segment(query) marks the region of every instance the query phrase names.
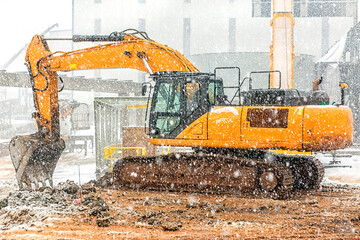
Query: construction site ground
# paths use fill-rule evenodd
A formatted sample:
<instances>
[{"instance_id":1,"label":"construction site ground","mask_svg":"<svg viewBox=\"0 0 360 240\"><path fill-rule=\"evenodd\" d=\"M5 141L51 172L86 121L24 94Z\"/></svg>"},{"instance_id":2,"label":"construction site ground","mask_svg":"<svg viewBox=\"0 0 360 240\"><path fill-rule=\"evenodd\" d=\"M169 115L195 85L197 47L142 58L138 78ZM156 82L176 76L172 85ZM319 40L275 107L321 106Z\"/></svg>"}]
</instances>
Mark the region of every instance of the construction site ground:
<instances>
[{"instance_id":1,"label":"construction site ground","mask_svg":"<svg viewBox=\"0 0 360 240\"><path fill-rule=\"evenodd\" d=\"M76 191L78 170L81 169L81 182L84 183L94 177L94 159L90 157L83 157L83 154L64 154L60 160L54 176L56 184L69 178L75 182L67 182L69 191L64 184L56 191L47 189L40 193L18 192L15 175L9 156L0 157L0 199L8 198L6 205L0 200L0 239L315 239L360 239L360 178L358 174L353 174L354 168L340 169L345 173L343 178L332 169L327 170L320 190L306 194L293 196L290 200L279 200L241 197L233 195L134 190L122 188L116 189L101 187L92 188L92 184L86 184L82 195ZM351 162L357 168L359 163L355 157Z\"/></svg>"}]
</instances>

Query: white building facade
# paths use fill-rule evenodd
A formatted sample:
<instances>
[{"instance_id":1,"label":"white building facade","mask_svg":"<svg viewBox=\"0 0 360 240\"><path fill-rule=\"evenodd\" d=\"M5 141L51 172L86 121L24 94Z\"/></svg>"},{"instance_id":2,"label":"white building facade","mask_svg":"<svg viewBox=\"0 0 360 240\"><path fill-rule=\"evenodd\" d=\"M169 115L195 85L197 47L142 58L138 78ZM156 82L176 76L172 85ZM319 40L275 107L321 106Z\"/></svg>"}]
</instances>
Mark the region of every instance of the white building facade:
<instances>
[{"instance_id":1,"label":"white building facade","mask_svg":"<svg viewBox=\"0 0 360 240\"><path fill-rule=\"evenodd\" d=\"M272 12L272 0L73 0L73 34L109 34L114 31L120 31L131 28L146 31L151 38L161 43L166 44L188 56L207 53L238 52L268 52L271 44L272 30L270 23ZM357 0L293 0L295 24L294 32L295 53L313 55L317 60L357 22ZM129 74L123 73L121 79L128 79L138 81L143 81L141 74L133 72ZM92 71L95 77L112 77L114 71ZM75 48L83 47L85 44L75 44Z\"/></svg>"}]
</instances>

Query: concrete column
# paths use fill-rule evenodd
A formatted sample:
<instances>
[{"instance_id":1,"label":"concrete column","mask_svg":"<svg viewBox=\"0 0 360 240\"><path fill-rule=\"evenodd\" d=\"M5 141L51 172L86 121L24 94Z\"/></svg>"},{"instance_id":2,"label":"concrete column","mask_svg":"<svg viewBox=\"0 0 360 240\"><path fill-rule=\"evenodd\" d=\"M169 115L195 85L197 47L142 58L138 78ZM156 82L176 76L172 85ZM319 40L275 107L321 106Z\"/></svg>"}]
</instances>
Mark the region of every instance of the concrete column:
<instances>
[{"instance_id":1,"label":"concrete column","mask_svg":"<svg viewBox=\"0 0 360 240\"><path fill-rule=\"evenodd\" d=\"M271 21L271 24L273 28L273 33L272 44L270 47L270 70L279 70L281 73L281 88L286 89L293 89L294 83L293 84L294 72L294 56L293 33L293 27L295 23L292 12L293 10L292 0L273 0L273 17ZM271 74L270 81L270 88L280 88L280 83L278 74Z\"/></svg>"}]
</instances>

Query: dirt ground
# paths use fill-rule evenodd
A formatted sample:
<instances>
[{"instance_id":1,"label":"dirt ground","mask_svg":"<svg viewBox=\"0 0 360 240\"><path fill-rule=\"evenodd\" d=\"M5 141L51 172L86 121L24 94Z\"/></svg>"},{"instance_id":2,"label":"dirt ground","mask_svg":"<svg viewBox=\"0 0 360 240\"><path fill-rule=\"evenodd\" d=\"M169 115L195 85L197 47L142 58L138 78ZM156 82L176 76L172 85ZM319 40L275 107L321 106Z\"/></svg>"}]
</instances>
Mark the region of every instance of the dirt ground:
<instances>
[{"instance_id":1,"label":"dirt ground","mask_svg":"<svg viewBox=\"0 0 360 240\"><path fill-rule=\"evenodd\" d=\"M111 219L110 227L97 227L96 218L89 215L87 210L77 215L52 216L41 222L34 223L29 226L0 231L0 239L168 239L172 238L179 239L311 239L360 239L360 204L359 189L346 186L323 186L322 190L308 195L284 201L268 199L258 199L240 198L235 196L161 192L151 191L115 190L110 189L97 191L96 196L101 196L109 206L109 212Z\"/></svg>"},{"instance_id":2,"label":"dirt ground","mask_svg":"<svg viewBox=\"0 0 360 240\"><path fill-rule=\"evenodd\" d=\"M57 214L49 214L36 221L22 222L9 228L0 228L0 239L360 239L360 187L353 185L324 183L319 191L293 197L289 200L280 200L253 198L246 198L237 196L194 193L164 192L123 189L97 188L95 193L91 192L81 196L83 201L79 204L75 199L80 198L79 193L64 200L65 205L75 205L72 212ZM104 214L96 215L84 200L89 199L95 199L100 196L106 202L108 209L104 210ZM25 214L32 216L38 214L35 207L29 209L34 213L22 212L9 220L16 222ZM0 161L1 178L11 177L11 169L6 170L5 163ZM0 190L3 195L14 186L13 182L9 180L9 187L2 186ZM106 227L98 227L100 215L104 218Z\"/></svg>"}]
</instances>

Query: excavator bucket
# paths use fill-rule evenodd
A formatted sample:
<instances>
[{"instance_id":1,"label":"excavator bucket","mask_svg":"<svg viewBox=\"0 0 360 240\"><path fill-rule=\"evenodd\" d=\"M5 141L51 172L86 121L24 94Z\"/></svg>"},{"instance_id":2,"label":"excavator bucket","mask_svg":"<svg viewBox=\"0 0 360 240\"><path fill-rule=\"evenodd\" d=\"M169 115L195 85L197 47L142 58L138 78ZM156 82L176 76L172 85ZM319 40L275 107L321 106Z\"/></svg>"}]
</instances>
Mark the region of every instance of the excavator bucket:
<instances>
[{"instance_id":1,"label":"excavator bucket","mask_svg":"<svg viewBox=\"0 0 360 240\"><path fill-rule=\"evenodd\" d=\"M59 158L65 147L65 142L61 139L57 141L46 140L38 134L31 134L33 135L19 136L15 136L11 141L9 147L10 155L16 172L16 176L20 190L36 190L44 186L53 186L52 176Z\"/></svg>"}]
</instances>

